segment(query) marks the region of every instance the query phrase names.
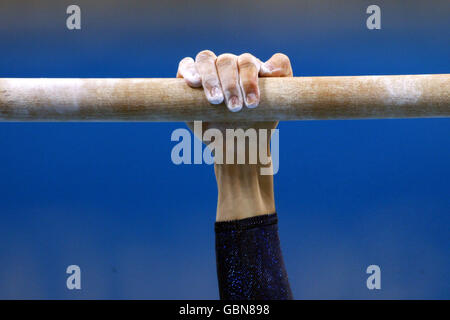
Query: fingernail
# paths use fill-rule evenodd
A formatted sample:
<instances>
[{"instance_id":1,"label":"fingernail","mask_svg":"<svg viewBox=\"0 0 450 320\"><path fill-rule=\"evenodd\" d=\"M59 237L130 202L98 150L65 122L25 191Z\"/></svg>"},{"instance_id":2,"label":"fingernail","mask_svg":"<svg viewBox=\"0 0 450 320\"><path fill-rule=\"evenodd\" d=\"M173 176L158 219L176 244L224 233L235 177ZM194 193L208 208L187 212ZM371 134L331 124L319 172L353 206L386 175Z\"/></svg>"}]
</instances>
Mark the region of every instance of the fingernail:
<instances>
[{"instance_id":1,"label":"fingernail","mask_svg":"<svg viewBox=\"0 0 450 320\"><path fill-rule=\"evenodd\" d=\"M201 87L202 83L201 81L201 77L197 74L190 74L192 75L188 78L185 78L192 87Z\"/></svg>"},{"instance_id":2,"label":"fingernail","mask_svg":"<svg viewBox=\"0 0 450 320\"><path fill-rule=\"evenodd\" d=\"M232 96L234 97L229 98L228 103L227 105L230 111L235 112L236 112L242 109L242 104L240 100L237 96Z\"/></svg>"},{"instance_id":3,"label":"fingernail","mask_svg":"<svg viewBox=\"0 0 450 320\"><path fill-rule=\"evenodd\" d=\"M213 87L210 92L210 97L211 95L210 102L213 104L219 104L223 102L223 95L221 89L218 87Z\"/></svg>"},{"instance_id":4,"label":"fingernail","mask_svg":"<svg viewBox=\"0 0 450 320\"><path fill-rule=\"evenodd\" d=\"M257 97L255 93L249 93L246 97L246 104L248 108L254 108L258 106L258 101Z\"/></svg>"}]
</instances>

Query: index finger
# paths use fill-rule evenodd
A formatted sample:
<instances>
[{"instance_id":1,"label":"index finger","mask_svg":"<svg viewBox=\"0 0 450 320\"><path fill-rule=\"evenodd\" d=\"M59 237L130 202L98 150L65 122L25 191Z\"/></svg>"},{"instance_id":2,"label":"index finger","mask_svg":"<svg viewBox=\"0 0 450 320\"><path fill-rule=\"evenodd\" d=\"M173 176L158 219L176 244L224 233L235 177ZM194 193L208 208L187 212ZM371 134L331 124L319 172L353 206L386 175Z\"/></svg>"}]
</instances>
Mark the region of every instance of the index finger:
<instances>
[{"instance_id":1,"label":"index finger","mask_svg":"<svg viewBox=\"0 0 450 320\"><path fill-rule=\"evenodd\" d=\"M285 54L279 53L275 53L271 58L261 65L259 75L262 77L292 77L293 73L291 65L290 60Z\"/></svg>"}]
</instances>

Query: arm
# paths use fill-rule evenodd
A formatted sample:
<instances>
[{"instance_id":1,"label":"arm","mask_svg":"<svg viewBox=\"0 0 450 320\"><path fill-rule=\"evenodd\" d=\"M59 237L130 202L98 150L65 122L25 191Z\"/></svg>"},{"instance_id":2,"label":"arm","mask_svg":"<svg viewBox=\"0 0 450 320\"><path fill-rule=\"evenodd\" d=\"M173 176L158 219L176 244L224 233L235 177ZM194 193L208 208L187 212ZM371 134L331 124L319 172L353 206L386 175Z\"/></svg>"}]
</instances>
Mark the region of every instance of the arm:
<instances>
[{"instance_id":1,"label":"arm","mask_svg":"<svg viewBox=\"0 0 450 320\"><path fill-rule=\"evenodd\" d=\"M273 182L273 175L260 175L261 163L251 164L220 164L215 162L215 172L218 189L218 199L215 229L216 235L216 255L220 297L224 299L244 300L263 299L292 299L292 294L290 289L282 256L278 234L278 219L275 209ZM187 57L180 62L177 76L184 78L191 87L203 87L207 98L213 104L219 104L224 101L230 112L239 112L243 107L254 108L258 106L260 97L258 82L258 76L292 76L292 69L288 58L282 54L276 54L265 63L250 54L239 55L224 54L217 57L210 51L201 51L194 60ZM241 122L239 123L203 123L204 129L217 128L225 138L225 129L275 129L277 122ZM225 154L227 143L225 139L223 154ZM248 158L248 149L245 156Z\"/></svg>"},{"instance_id":2,"label":"arm","mask_svg":"<svg viewBox=\"0 0 450 320\"><path fill-rule=\"evenodd\" d=\"M275 206L273 180L273 175L260 175L260 165L229 165L223 164L219 165L215 164L215 172L218 189L218 197L216 221L227 221L243 219L275 212Z\"/></svg>"}]
</instances>

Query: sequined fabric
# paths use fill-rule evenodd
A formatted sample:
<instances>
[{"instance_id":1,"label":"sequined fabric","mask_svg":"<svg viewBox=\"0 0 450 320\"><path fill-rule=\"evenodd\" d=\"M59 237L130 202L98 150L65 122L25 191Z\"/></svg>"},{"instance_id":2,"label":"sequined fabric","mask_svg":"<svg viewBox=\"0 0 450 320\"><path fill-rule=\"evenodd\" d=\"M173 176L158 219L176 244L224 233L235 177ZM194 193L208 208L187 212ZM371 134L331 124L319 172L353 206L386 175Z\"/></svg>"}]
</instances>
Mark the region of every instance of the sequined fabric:
<instances>
[{"instance_id":1,"label":"sequined fabric","mask_svg":"<svg viewBox=\"0 0 450 320\"><path fill-rule=\"evenodd\" d=\"M244 219L215 223L216 243L216 259L220 298L224 300L284 300L293 298L281 252L278 230L278 222L277 213Z\"/></svg>"}]
</instances>

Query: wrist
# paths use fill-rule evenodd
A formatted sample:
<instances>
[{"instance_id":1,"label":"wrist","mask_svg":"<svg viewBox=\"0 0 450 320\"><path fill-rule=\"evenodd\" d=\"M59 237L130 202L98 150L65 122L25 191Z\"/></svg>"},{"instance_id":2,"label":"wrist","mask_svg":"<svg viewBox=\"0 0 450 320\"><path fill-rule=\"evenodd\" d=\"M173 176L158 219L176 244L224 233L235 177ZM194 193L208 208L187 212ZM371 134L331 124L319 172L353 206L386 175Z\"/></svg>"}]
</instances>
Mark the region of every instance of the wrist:
<instances>
[{"instance_id":1,"label":"wrist","mask_svg":"<svg viewBox=\"0 0 450 320\"><path fill-rule=\"evenodd\" d=\"M216 221L225 221L242 219L260 215L275 213L274 189L273 184L273 175L261 175L261 165L249 165L235 164L231 165L223 164L215 164L215 171L218 189L218 200Z\"/></svg>"}]
</instances>

